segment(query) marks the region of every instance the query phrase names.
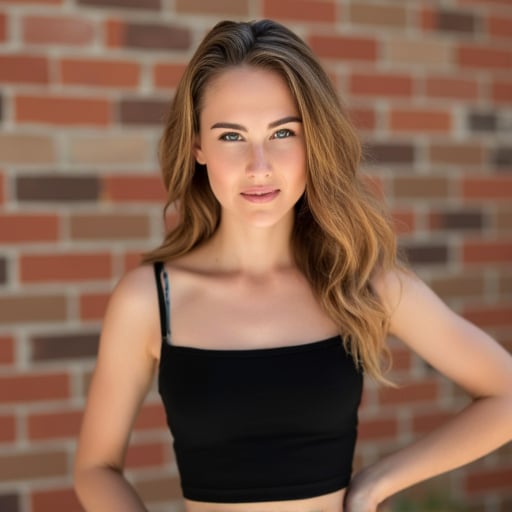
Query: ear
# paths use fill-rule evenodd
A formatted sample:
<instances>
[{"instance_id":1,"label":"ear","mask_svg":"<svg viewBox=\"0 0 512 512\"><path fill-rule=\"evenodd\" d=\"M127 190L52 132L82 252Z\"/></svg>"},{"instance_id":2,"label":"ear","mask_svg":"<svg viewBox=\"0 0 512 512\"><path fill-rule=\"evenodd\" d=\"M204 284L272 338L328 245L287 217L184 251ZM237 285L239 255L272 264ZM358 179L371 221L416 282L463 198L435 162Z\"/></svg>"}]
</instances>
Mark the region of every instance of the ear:
<instances>
[{"instance_id":1,"label":"ear","mask_svg":"<svg viewBox=\"0 0 512 512\"><path fill-rule=\"evenodd\" d=\"M194 141L194 145L193 150L195 159L198 163L202 165L206 165L206 159L205 159L203 151L200 144L200 138L197 134Z\"/></svg>"}]
</instances>

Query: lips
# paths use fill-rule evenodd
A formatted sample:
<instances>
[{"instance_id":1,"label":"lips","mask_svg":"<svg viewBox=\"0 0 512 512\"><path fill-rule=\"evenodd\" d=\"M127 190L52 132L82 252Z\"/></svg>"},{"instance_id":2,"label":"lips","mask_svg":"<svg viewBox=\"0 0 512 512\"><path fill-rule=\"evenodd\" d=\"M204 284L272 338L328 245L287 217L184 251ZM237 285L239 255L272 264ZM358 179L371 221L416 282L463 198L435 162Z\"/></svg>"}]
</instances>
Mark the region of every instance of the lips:
<instances>
[{"instance_id":1,"label":"lips","mask_svg":"<svg viewBox=\"0 0 512 512\"><path fill-rule=\"evenodd\" d=\"M272 187L252 187L254 188L247 189L241 192L241 196L245 199L251 202L258 203L267 202L272 200L280 193L279 189Z\"/></svg>"}]
</instances>

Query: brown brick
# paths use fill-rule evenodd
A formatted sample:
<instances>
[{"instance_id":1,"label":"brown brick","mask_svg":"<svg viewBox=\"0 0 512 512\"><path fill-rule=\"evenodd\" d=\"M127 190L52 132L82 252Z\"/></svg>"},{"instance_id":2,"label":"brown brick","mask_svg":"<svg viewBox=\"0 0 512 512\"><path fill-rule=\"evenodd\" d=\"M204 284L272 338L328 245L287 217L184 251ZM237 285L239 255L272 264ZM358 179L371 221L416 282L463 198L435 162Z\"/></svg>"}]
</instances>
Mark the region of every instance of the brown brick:
<instances>
[{"instance_id":1,"label":"brown brick","mask_svg":"<svg viewBox=\"0 0 512 512\"><path fill-rule=\"evenodd\" d=\"M7 37L7 19L5 14L4 13L0 13L0 42L2 42L6 41Z\"/></svg>"},{"instance_id":2,"label":"brown brick","mask_svg":"<svg viewBox=\"0 0 512 512\"><path fill-rule=\"evenodd\" d=\"M12 336L6 335L0 335L0 365L12 364L15 360L15 353L14 340Z\"/></svg>"},{"instance_id":3,"label":"brown brick","mask_svg":"<svg viewBox=\"0 0 512 512\"><path fill-rule=\"evenodd\" d=\"M0 510L7 512L21 512L19 496L13 493L9 493L0 495Z\"/></svg>"},{"instance_id":4,"label":"brown brick","mask_svg":"<svg viewBox=\"0 0 512 512\"><path fill-rule=\"evenodd\" d=\"M0 216L0 243L9 243L55 241L58 239L59 219L55 214L6 214ZM2 281L1 260L0 258L0 283Z\"/></svg>"},{"instance_id":5,"label":"brown brick","mask_svg":"<svg viewBox=\"0 0 512 512\"><path fill-rule=\"evenodd\" d=\"M83 320L91 320L93 319L98 320L103 318L110 295L110 293L86 293L80 296L80 318Z\"/></svg>"},{"instance_id":6,"label":"brown brick","mask_svg":"<svg viewBox=\"0 0 512 512\"><path fill-rule=\"evenodd\" d=\"M512 146L508 147L498 147L493 151L492 160L493 165L500 168L508 168L512 169Z\"/></svg>"},{"instance_id":7,"label":"brown brick","mask_svg":"<svg viewBox=\"0 0 512 512\"><path fill-rule=\"evenodd\" d=\"M49 79L48 60L43 57L35 57L23 55L0 55L0 83L14 83L43 84L48 83Z\"/></svg>"},{"instance_id":8,"label":"brown brick","mask_svg":"<svg viewBox=\"0 0 512 512\"><path fill-rule=\"evenodd\" d=\"M31 343L31 361L40 361L70 359L94 357L97 355L99 337L99 333L68 333L66 334L40 335L33 336L30 341Z\"/></svg>"},{"instance_id":9,"label":"brown brick","mask_svg":"<svg viewBox=\"0 0 512 512\"><path fill-rule=\"evenodd\" d=\"M126 466L129 468L136 468L161 466L166 460L166 454L168 446L168 443L162 443L152 442L154 443L134 444L129 445L126 456Z\"/></svg>"},{"instance_id":10,"label":"brown brick","mask_svg":"<svg viewBox=\"0 0 512 512\"><path fill-rule=\"evenodd\" d=\"M500 263L509 264L512 260L512 242L506 241L494 241L482 240L478 241L473 240L464 242L463 251L464 263Z\"/></svg>"},{"instance_id":11,"label":"brown brick","mask_svg":"<svg viewBox=\"0 0 512 512\"><path fill-rule=\"evenodd\" d=\"M77 214L72 216L70 226L71 238L80 240L117 239L129 239L148 238L150 234L150 225L148 215L120 214L102 214L98 215L90 214Z\"/></svg>"},{"instance_id":12,"label":"brown brick","mask_svg":"<svg viewBox=\"0 0 512 512\"><path fill-rule=\"evenodd\" d=\"M0 91L0 121L2 121L3 117L3 97Z\"/></svg>"},{"instance_id":13,"label":"brown brick","mask_svg":"<svg viewBox=\"0 0 512 512\"><path fill-rule=\"evenodd\" d=\"M425 92L427 96L438 98L453 98L458 101L465 100L473 100L478 98L479 94L479 83L475 80L469 79L455 78L452 76L434 76L426 79L425 86Z\"/></svg>"},{"instance_id":14,"label":"brown brick","mask_svg":"<svg viewBox=\"0 0 512 512\"><path fill-rule=\"evenodd\" d=\"M140 430L157 429L166 428L166 419L165 412L161 403L159 402L154 404L146 404L142 407L134 425L134 430Z\"/></svg>"},{"instance_id":15,"label":"brown brick","mask_svg":"<svg viewBox=\"0 0 512 512\"><path fill-rule=\"evenodd\" d=\"M349 21L356 24L371 25L376 25L380 27L385 26L394 28L406 26L407 18L405 7L397 5L380 5L372 3L359 1L351 3L349 11Z\"/></svg>"},{"instance_id":16,"label":"brown brick","mask_svg":"<svg viewBox=\"0 0 512 512\"><path fill-rule=\"evenodd\" d=\"M473 274L464 273L464 275L460 275L440 278L435 278L430 281L430 285L437 294L444 299L449 299L463 297L479 297L484 293L485 289L484 277L480 274L472 275Z\"/></svg>"},{"instance_id":17,"label":"brown brick","mask_svg":"<svg viewBox=\"0 0 512 512\"><path fill-rule=\"evenodd\" d=\"M148 176L144 175L124 175L118 174L104 177L102 199L118 202L153 202L162 203L166 199L166 194L161 177L157 175Z\"/></svg>"},{"instance_id":18,"label":"brown brick","mask_svg":"<svg viewBox=\"0 0 512 512\"><path fill-rule=\"evenodd\" d=\"M506 232L512 231L512 209L509 205L509 207L498 207L495 212L494 221L494 227L500 231L508 231Z\"/></svg>"},{"instance_id":19,"label":"brown brick","mask_svg":"<svg viewBox=\"0 0 512 512\"><path fill-rule=\"evenodd\" d=\"M448 197L449 193L449 184L446 178L442 177L418 176L408 176L406 177L395 177L393 181L393 188L395 196L402 198L414 198L418 199L422 198L426 199L433 198Z\"/></svg>"},{"instance_id":20,"label":"brown brick","mask_svg":"<svg viewBox=\"0 0 512 512\"><path fill-rule=\"evenodd\" d=\"M377 58L377 42L375 39L366 37L346 36L332 35L334 36L322 35L312 35L309 39L309 43L315 54L321 58L330 58L338 60L350 60L375 61Z\"/></svg>"},{"instance_id":21,"label":"brown brick","mask_svg":"<svg viewBox=\"0 0 512 512\"><path fill-rule=\"evenodd\" d=\"M485 150L481 144L474 142L473 143L453 144L432 144L429 149L429 157L432 163L451 164L478 165L483 163L485 154Z\"/></svg>"},{"instance_id":22,"label":"brown brick","mask_svg":"<svg viewBox=\"0 0 512 512\"><path fill-rule=\"evenodd\" d=\"M512 38L512 17L507 17L502 15L500 16L490 16L487 20L487 24L488 32L493 36L497 37Z\"/></svg>"},{"instance_id":23,"label":"brown brick","mask_svg":"<svg viewBox=\"0 0 512 512\"><path fill-rule=\"evenodd\" d=\"M388 60L393 62L410 64L420 66L429 66L437 68L447 68L452 65L452 59L451 48L448 42L444 41L430 41L401 37L392 37L386 43L386 49L385 54Z\"/></svg>"},{"instance_id":24,"label":"brown brick","mask_svg":"<svg viewBox=\"0 0 512 512\"><path fill-rule=\"evenodd\" d=\"M32 135L8 133L0 134L0 162L4 162L14 164L44 164L53 163L56 159L54 143L51 137L40 135Z\"/></svg>"},{"instance_id":25,"label":"brown brick","mask_svg":"<svg viewBox=\"0 0 512 512\"><path fill-rule=\"evenodd\" d=\"M402 249L406 256L407 261L412 265L423 265L446 264L448 260L448 247L444 244L439 244L431 243L425 244L416 243L412 244L403 244Z\"/></svg>"},{"instance_id":26,"label":"brown brick","mask_svg":"<svg viewBox=\"0 0 512 512\"><path fill-rule=\"evenodd\" d=\"M60 60L60 75L62 83L74 85L83 85L97 87L109 87L135 89L139 83L140 75L140 66L138 63L118 60L102 60L80 59L73 58Z\"/></svg>"},{"instance_id":27,"label":"brown brick","mask_svg":"<svg viewBox=\"0 0 512 512\"><path fill-rule=\"evenodd\" d=\"M479 307L468 307L463 310L463 316L473 323L483 328L498 327L510 327L512 324L512 306L499 304L497 305L483 305Z\"/></svg>"},{"instance_id":28,"label":"brown brick","mask_svg":"<svg viewBox=\"0 0 512 512\"><path fill-rule=\"evenodd\" d=\"M66 410L64 411L45 413L36 413L28 415L28 434L30 439L34 439L41 440L46 439L69 438L76 438L79 432L82 416L82 411L72 411Z\"/></svg>"},{"instance_id":29,"label":"brown brick","mask_svg":"<svg viewBox=\"0 0 512 512\"><path fill-rule=\"evenodd\" d=\"M162 126L165 120L166 115L169 108L169 101L156 99L124 99L120 101L119 108L119 121L124 124L145 125L157 125Z\"/></svg>"},{"instance_id":30,"label":"brown brick","mask_svg":"<svg viewBox=\"0 0 512 512\"><path fill-rule=\"evenodd\" d=\"M175 88L178 84L185 70L186 64L181 64L156 63L153 69L153 80L155 87L168 89L169 88Z\"/></svg>"},{"instance_id":31,"label":"brown brick","mask_svg":"<svg viewBox=\"0 0 512 512\"><path fill-rule=\"evenodd\" d=\"M8 416L4 415L0 415L0 443L13 442L16 440L16 420L15 416L11 415ZM1 505L1 498L0 503Z\"/></svg>"},{"instance_id":32,"label":"brown brick","mask_svg":"<svg viewBox=\"0 0 512 512\"><path fill-rule=\"evenodd\" d=\"M154 147L150 142L146 134L128 133L97 135L74 135L69 138L69 158L72 163L95 164L119 164L124 163L132 165L139 163L145 164L149 158L153 156Z\"/></svg>"},{"instance_id":33,"label":"brown brick","mask_svg":"<svg viewBox=\"0 0 512 512\"><path fill-rule=\"evenodd\" d=\"M498 126L496 113L493 111L488 112L469 112L467 118L467 123L471 131L496 131Z\"/></svg>"},{"instance_id":34,"label":"brown brick","mask_svg":"<svg viewBox=\"0 0 512 512\"><path fill-rule=\"evenodd\" d=\"M7 261L5 257L0 257L0 285L6 284L8 279L7 274Z\"/></svg>"},{"instance_id":35,"label":"brown brick","mask_svg":"<svg viewBox=\"0 0 512 512\"><path fill-rule=\"evenodd\" d=\"M92 23L86 19L82 18L65 16L54 17L38 16L27 16L22 19L22 36L25 43L33 44L48 43L54 44L77 45L86 44L92 42L94 35L94 27Z\"/></svg>"},{"instance_id":36,"label":"brown brick","mask_svg":"<svg viewBox=\"0 0 512 512\"><path fill-rule=\"evenodd\" d=\"M19 201L44 201L48 202L87 201L94 201L98 200L100 192L100 184L98 178L92 175L72 176L67 176L55 174L39 174L35 175L21 175L16 178L16 196Z\"/></svg>"},{"instance_id":37,"label":"brown brick","mask_svg":"<svg viewBox=\"0 0 512 512\"><path fill-rule=\"evenodd\" d=\"M182 492L179 478L177 477L168 475L158 478L140 479L135 482L135 488L143 500L148 502L157 501L177 500L182 498Z\"/></svg>"},{"instance_id":38,"label":"brown brick","mask_svg":"<svg viewBox=\"0 0 512 512\"><path fill-rule=\"evenodd\" d=\"M379 142L373 142L369 141L364 144L365 163L378 165L393 164L413 164L415 157L415 149L413 144L409 143Z\"/></svg>"},{"instance_id":39,"label":"brown brick","mask_svg":"<svg viewBox=\"0 0 512 512\"><path fill-rule=\"evenodd\" d=\"M351 107L349 110L350 119L351 119L357 129L362 130L374 130L376 126L376 114L375 110L371 108L359 107Z\"/></svg>"},{"instance_id":40,"label":"brown brick","mask_svg":"<svg viewBox=\"0 0 512 512\"><path fill-rule=\"evenodd\" d=\"M67 302L65 296L55 295L39 295L35 296L23 295L0 296L0 323L9 324L31 322L57 322L65 320L67 315Z\"/></svg>"},{"instance_id":41,"label":"brown brick","mask_svg":"<svg viewBox=\"0 0 512 512\"><path fill-rule=\"evenodd\" d=\"M397 438L398 434L398 426L396 418L384 419L363 419L360 420L358 427L358 439L362 441L388 440Z\"/></svg>"},{"instance_id":42,"label":"brown brick","mask_svg":"<svg viewBox=\"0 0 512 512\"><path fill-rule=\"evenodd\" d=\"M500 102L508 103L512 102L512 81L496 80L492 84L492 97L495 102Z\"/></svg>"},{"instance_id":43,"label":"brown brick","mask_svg":"<svg viewBox=\"0 0 512 512\"><path fill-rule=\"evenodd\" d=\"M249 0L220 0L213 2L205 2L202 0L175 0L175 8L178 13L184 13L202 15L208 14L219 15L227 15L236 17L249 15Z\"/></svg>"},{"instance_id":44,"label":"brown brick","mask_svg":"<svg viewBox=\"0 0 512 512\"><path fill-rule=\"evenodd\" d=\"M416 132L442 133L449 132L452 126L452 118L450 110L441 110L413 108L406 109L404 108L394 108L390 110L389 127L394 131L411 133Z\"/></svg>"},{"instance_id":45,"label":"brown brick","mask_svg":"<svg viewBox=\"0 0 512 512\"><path fill-rule=\"evenodd\" d=\"M436 28L441 31L469 33L473 33L476 31L477 23L474 15L466 12L446 10L441 10L436 13Z\"/></svg>"},{"instance_id":46,"label":"brown brick","mask_svg":"<svg viewBox=\"0 0 512 512\"><path fill-rule=\"evenodd\" d=\"M465 485L466 492L472 495L478 493L494 491L494 495L499 490L505 491L510 490L510 483L512 480L512 468L486 468L483 469L471 471L466 478Z\"/></svg>"},{"instance_id":47,"label":"brown brick","mask_svg":"<svg viewBox=\"0 0 512 512\"><path fill-rule=\"evenodd\" d=\"M512 271L508 270L510 271L505 270L499 273L498 280L499 289L500 293L505 294L512 294Z\"/></svg>"},{"instance_id":48,"label":"brown brick","mask_svg":"<svg viewBox=\"0 0 512 512\"><path fill-rule=\"evenodd\" d=\"M484 226L484 220L482 212L478 210L462 210L458 211L450 211L432 212L429 216L429 228L434 229L461 230L481 230Z\"/></svg>"},{"instance_id":49,"label":"brown brick","mask_svg":"<svg viewBox=\"0 0 512 512\"><path fill-rule=\"evenodd\" d=\"M512 176L491 176L486 178L472 177L467 177L462 180L462 190L464 198L469 199L489 199L509 201L512 196Z\"/></svg>"},{"instance_id":50,"label":"brown brick","mask_svg":"<svg viewBox=\"0 0 512 512\"><path fill-rule=\"evenodd\" d=\"M39 478L58 477L63 477L67 475L70 469L68 462L68 454L63 451L46 451L35 453L19 453L12 455L4 455L0 456L0 480L4 482L16 480L30 480Z\"/></svg>"},{"instance_id":51,"label":"brown brick","mask_svg":"<svg viewBox=\"0 0 512 512\"><path fill-rule=\"evenodd\" d=\"M78 0L78 5L107 8L106 9L114 7L134 9L155 10L161 9L161 0Z\"/></svg>"},{"instance_id":52,"label":"brown brick","mask_svg":"<svg viewBox=\"0 0 512 512\"><path fill-rule=\"evenodd\" d=\"M403 97L408 97L412 95L413 87L413 81L411 76L402 74L376 73L354 73L350 76L349 83L349 87L350 93L354 95L392 97L390 96Z\"/></svg>"},{"instance_id":53,"label":"brown brick","mask_svg":"<svg viewBox=\"0 0 512 512\"><path fill-rule=\"evenodd\" d=\"M433 380L425 380L425 381L409 383L404 385L401 385L397 388L382 388L378 390L379 403L383 405L396 404L414 404L419 402L432 401L438 399L439 391L437 382Z\"/></svg>"},{"instance_id":54,"label":"brown brick","mask_svg":"<svg viewBox=\"0 0 512 512\"><path fill-rule=\"evenodd\" d=\"M56 254L35 254L32 253L21 255L19 259L20 282L40 282L57 281L59 282L74 281L107 280L112 277L112 258L110 254L106 253L78 253Z\"/></svg>"},{"instance_id":55,"label":"brown brick","mask_svg":"<svg viewBox=\"0 0 512 512\"><path fill-rule=\"evenodd\" d=\"M0 403L7 403L42 401L67 399L70 395L70 379L68 374L30 374L0 377Z\"/></svg>"},{"instance_id":56,"label":"brown brick","mask_svg":"<svg viewBox=\"0 0 512 512\"><path fill-rule=\"evenodd\" d=\"M191 34L189 29L170 24L132 23L126 23L123 27L121 34L121 46L125 46L133 48L157 50L186 50L190 48L192 40Z\"/></svg>"},{"instance_id":57,"label":"brown brick","mask_svg":"<svg viewBox=\"0 0 512 512\"><path fill-rule=\"evenodd\" d=\"M84 512L84 510L80 504L73 489L69 488L64 489L34 490L31 494L31 511L34 512L66 511L67 512Z\"/></svg>"},{"instance_id":58,"label":"brown brick","mask_svg":"<svg viewBox=\"0 0 512 512\"><path fill-rule=\"evenodd\" d=\"M281 0L277 2L273 0L264 0L263 9L263 17L274 19L295 20L311 22L334 22L336 19L336 7L334 3L330 1L314 0ZM178 0L178 3L188 4L191 0ZM246 1L244 7L249 8ZM201 1L195 0L196 5ZM242 13L238 15L247 15L247 13ZM235 4L235 0L230 1ZM222 4L227 2L217 2Z\"/></svg>"},{"instance_id":59,"label":"brown brick","mask_svg":"<svg viewBox=\"0 0 512 512\"><path fill-rule=\"evenodd\" d=\"M443 411L435 411L437 412L420 413L416 413L413 418L412 423L412 428L415 433L420 434L425 434L439 427L448 421L453 415L451 412Z\"/></svg>"}]
</instances>

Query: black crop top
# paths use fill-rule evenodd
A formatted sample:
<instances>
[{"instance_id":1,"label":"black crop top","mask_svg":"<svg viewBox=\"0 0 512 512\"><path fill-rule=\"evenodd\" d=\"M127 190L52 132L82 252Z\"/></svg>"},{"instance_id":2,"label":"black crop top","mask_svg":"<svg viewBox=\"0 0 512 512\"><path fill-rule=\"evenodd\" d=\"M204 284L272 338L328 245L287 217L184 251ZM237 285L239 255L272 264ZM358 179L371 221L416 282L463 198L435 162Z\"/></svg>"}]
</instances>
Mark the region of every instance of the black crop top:
<instances>
[{"instance_id":1,"label":"black crop top","mask_svg":"<svg viewBox=\"0 0 512 512\"><path fill-rule=\"evenodd\" d=\"M168 289L162 290L162 278L168 287L167 275L160 262L155 267L163 339L158 379L158 387L165 409L168 424L174 439L174 448L184 497L194 501L236 503L304 499L340 490L348 485L351 476L353 455L357 431L357 413L362 391L362 376L345 350L339 336L305 344L272 348L223 350L175 346L170 342Z\"/></svg>"}]
</instances>

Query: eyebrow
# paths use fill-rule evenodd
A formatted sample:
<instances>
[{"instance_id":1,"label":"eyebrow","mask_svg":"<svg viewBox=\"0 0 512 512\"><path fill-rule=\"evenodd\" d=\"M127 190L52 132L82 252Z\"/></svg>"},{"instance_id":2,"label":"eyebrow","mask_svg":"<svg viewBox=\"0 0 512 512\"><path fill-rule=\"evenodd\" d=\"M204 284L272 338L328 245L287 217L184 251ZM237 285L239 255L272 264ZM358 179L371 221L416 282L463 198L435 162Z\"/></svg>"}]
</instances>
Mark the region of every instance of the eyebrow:
<instances>
[{"instance_id":1,"label":"eyebrow","mask_svg":"<svg viewBox=\"0 0 512 512\"><path fill-rule=\"evenodd\" d=\"M223 122L219 122L212 125L210 129L215 129L219 128L230 129L247 132L247 128L240 124ZM286 123L295 122L302 123L302 118L295 116L288 116L281 119L271 122L268 126L269 129L271 129Z\"/></svg>"}]
</instances>

